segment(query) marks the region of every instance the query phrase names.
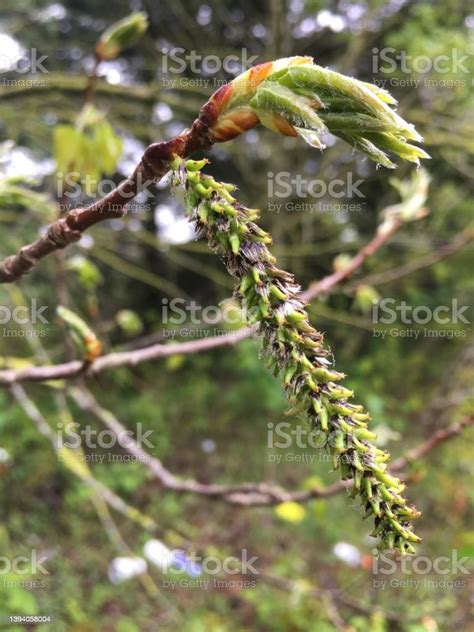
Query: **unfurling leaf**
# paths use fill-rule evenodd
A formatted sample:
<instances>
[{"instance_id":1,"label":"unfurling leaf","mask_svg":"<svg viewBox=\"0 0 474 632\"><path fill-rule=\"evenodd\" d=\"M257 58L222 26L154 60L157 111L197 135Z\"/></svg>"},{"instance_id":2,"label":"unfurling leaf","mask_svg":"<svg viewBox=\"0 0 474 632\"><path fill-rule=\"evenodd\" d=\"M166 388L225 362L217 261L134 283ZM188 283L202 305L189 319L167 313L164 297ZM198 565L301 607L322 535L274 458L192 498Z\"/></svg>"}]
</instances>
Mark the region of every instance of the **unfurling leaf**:
<instances>
[{"instance_id":1,"label":"unfurling leaf","mask_svg":"<svg viewBox=\"0 0 474 632\"><path fill-rule=\"evenodd\" d=\"M211 126L213 141L218 142L229 140L260 123L274 131L289 136L300 136L313 147L324 148L318 135L328 131L342 139L378 163L390 168L396 167L386 152L394 154L405 160L419 164L419 158L430 158L426 152L408 141L422 142L422 138L416 131L414 127L399 116L392 107L397 103L385 90L316 65L310 57L292 57L262 64L250 69L216 92L203 109L204 115L216 119Z\"/></svg>"}]
</instances>

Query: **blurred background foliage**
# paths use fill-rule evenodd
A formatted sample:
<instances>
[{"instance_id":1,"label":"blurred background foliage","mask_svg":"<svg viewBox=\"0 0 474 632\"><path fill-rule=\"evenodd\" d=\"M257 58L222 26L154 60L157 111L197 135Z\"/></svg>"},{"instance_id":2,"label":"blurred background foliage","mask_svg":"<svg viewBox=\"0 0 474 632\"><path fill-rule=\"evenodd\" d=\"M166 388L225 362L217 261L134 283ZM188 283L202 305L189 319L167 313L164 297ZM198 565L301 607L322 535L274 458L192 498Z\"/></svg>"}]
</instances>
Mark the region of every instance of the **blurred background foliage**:
<instances>
[{"instance_id":1,"label":"blurred background foliage","mask_svg":"<svg viewBox=\"0 0 474 632\"><path fill-rule=\"evenodd\" d=\"M57 172L71 168L119 180L130 173L148 143L173 136L191 123L203 102L232 73L202 74L187 66L182 74L165 74L165 54L177 46L201 56L256 55L256 63L290 55L312 55L318 63L369 82L389 78L388 88L399 101L399 112L425 136L431 179L427 217L402 229L341 289L311 306L312 319L336 354L337 367L349 374L348 384L372 413L374 427L395 457L469 413L469 387L474 374L471 326L427 324L438 336L403 337L404 324L396 323L398 335L376 338L371 317L372 297L389 297L415 305L472 304L472 249L467 247L435 264L387 280L383 273L434 253L457 237L471 222L473 131L470 103L471 76L455 69L447 73L381 72L378 51L390 46L408 56L469 54L472 61L474 18L463 0L441 2L278 0L233 3L221 0L160 2L71 0L52 3L36 0L3 0L0 12L0 55L22 54L32 48L47 56L40 86L27 87L6 82L19 76L7 71L0 74L0 214L2 259L27 243L58 213ZM136 578L113 586L106 571L117 550L100 521L89 489L63 464L6 390L0 392L1 461L0 466L0 555L12 558L34 548L49 555L47 587L38 589L0 585L0 614L52 614L55 623L37 630L200 631L301 630L322 632L339 629L332 603L311 588L343 592L355 602L337 607L349 630L379 632L469 629L468 589L394 587L374 589L367 526L341 495L300 507L244 509L195 497L163 492L139 463L90 464L94 477L157 522L154 534L169 545L222 557L244 549L257 556L261 573L296 581L290 590L262 581L250 589L146 591ZM36 325L36 334L8 322L0 336L2 368L71 358L64 331L53 312L60 301L91 322L106 350L133 348L168 338L161 311L162 299L180 297L213 306L230 297L232 286L221 264L189 230L180 201L164 183L153 190L153 197L126 217L98 225L76 246L45 261L16 287L0 287L0 304L12 308L33 299L48 307L49 325ZM154 453L175 473L208 482L274 481L292 489L333 482L328 463L316 458L313 464L268 462L267 425L286 420L280 384L261 365L256 342L247 340L235 346L104 373L89 382L99 402L132 429L139 422L154 433ZM210 169L216 177L238 184L242 202L262 209L262 225L272 233L279 263L294 273L303 287L331 272L336 255L352 254L374 234L382 208L398 202L397 192L387 183L391 173L367 161L342 142L331 142L323 153L303 147L300 142L259 128L212 150ZM419 550L422 555L473 555L474 533L469 513L471 496L472 434L466 433L413 465L409 497L423 513L418 529L424 541ZM271 212L267 174L283 171L311 179L362 178L363 206L359 212ZM93 109L82 110L86 78L94 66L93 49L103 29L132 10L146 10L150 27L138 44L100 65ZM58 404L61 385L31 385L25 388L54 430L66 414ZM125 516L113 515L130 550L138 554L150 534ZM101 428L98 422L71 404L72 419ZM355 546L356 561L338 553L341 542ZM401 163L395 176L406 178L413 166Z\"/></svg>"}]
</instances>

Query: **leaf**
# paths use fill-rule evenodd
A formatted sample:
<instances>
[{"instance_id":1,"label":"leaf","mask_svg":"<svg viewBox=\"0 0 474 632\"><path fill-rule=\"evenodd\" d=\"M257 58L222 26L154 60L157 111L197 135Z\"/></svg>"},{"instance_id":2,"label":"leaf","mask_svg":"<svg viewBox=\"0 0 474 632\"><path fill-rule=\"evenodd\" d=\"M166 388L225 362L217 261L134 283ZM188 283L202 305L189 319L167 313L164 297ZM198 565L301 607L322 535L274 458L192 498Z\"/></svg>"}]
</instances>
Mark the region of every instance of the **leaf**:
<instances>
[{"instance_id":1,"label":"leaf","mask_svg":"<svg viewBox=\"0 0 474 632\"><path fill-rule=\"evenodd\" d=\"M313 108L320 107L320 103L305 97L295 95L293 91L275 82L267 81L257 91L254 97L250 101L250 105L256 112L258 116L261 113L271 113L279 115L285 119L292 125L298 128L315 131L322 133L327 131L326 126Z\"/></svg>"},{"instance_id":2,"label":"leaf","mask_svg":"<svg viewBox=\"0 0 474 632\"><path fill-rule=\"evenodd\" d=\"M252 68L216 92L211 99L205 111L212 110L215 120L211 126L214 142L222 142L232 139L256 124L248 114L253 112L263 125L276 132L289 136L301 136L308 144L319 149L324 149L317 134L329 131L368 156L377 163L388 168L396 167L384 150L388 150L401 158L418 164L420 158L429 158L427 152L407 141L423 141L421 135L392 108L396 103L389 93L380 88L314 64L311 58L294 57L261 64Z\"/></svg>"},{"instance_id":3,"label":"leaf","mask_svg":"<svg viewBox=\"0 0 474 632\"><path fill-rule=\"evenodd\" d=\"M103 121L94 127L93 142L95 150L96 163L103 174L111 174L115 172L118 161L121 155L123 146L121 138L116 135L111 124L107 121Z\"/></svg>"},{"instance_id":4,"label":"leaf","mask_svg":"<svg viewBox=\"0 0 474 632\"><path fill-rule=\"evenodd\" d=\"M99 269L92 261L81 255L76 255L67 260L66 265L67 269L75 272L78 276L79 282L85 289L92 290L96 289L98 285L103 282L103 278Z\"/></svg>"},{"instance_id":5,"label":"leaf","mask_svg":"<svg viewBox=\"0 0 474 632\"><path fill-rule=\"evenodd\" d=\"M78 348L79 352L83 354L86 361L91 362L97 358L102 353L102 344L95 334L86 322L79 316L66 307L59 305L56 310L58 315L66 324L73 340Z\"/></svg>"},{"instance_id":6,"label":"leaf","mask_svg":"<svg viewBox=\"0 0 474 632\"><path fill-rule=\"evenodd\" d=\"M53 151L57 166L57 171L67 172L76 170L75 166L81 157L83 136L81 132L72 125L59 125L54 128L53 133L53 143L54 147Z\"/></svg>"}]
</instances>

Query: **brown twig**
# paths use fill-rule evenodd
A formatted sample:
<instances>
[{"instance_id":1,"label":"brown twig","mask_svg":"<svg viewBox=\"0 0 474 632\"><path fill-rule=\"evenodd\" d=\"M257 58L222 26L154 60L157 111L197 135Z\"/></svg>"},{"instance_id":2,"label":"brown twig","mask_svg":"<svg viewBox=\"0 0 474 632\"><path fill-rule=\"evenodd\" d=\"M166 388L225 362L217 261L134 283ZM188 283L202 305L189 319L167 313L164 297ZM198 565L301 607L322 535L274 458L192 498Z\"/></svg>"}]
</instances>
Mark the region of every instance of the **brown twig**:
<instances>
[{"instance_id":1,"label":"brown twig","mask_svg":"<svg viewBox=\"0 0 474 632\"><path fill-rule=\"evenodd\" d=\"M326 487L314 487L309 490L290 491L268 482L242 483L237 485L205 484L193 479L180 479L167 469L158 458L153 457L140 446L127 434L126 429L111 412L101 407L90 392L85 387L70 389L70 393L76 403L82 410L95 416L113 433L121 439L121 444L127 452L144 464L165 489L180 493L190 493L215 499L220 499L234 505L245 506L269 506L288 501L301 503L333 496L351 488L349 483L340 481ZM467 418L452 426L440 430L432 437L412 450L405 456L393 462L390 471L401 471L414 460L424 457L440 444L460 434L465 428L474 423L474 418Z\"/></svg>"},{"instance_id":2,"label":"brown twig","mask_svg":"<svg viewBox=\"0 0 474 632\"><path fill-rule=\"evenodd\" d=\"M16 281L38 264L40 260L52 253L80 240L82 233L103 220L124 216L127 205L136 195L152 182L158 181L169 171L171 159L176 155L184 157L196 151L209 148L213 143L208 129L213 120L212 115L213 102L209 101L203 107L198 117L190 128L171 140L153 144L147 147L133 174L107 195L87 208L76 208L70 211L66 217L58 219L49 226L45 233L32 243L24 247L17 253L8 257L0 266L0 283L8 283Z\"/></svg>"},{"instance_id":3,"label":"brown twig","mask_svg":"<svg viewBox=\"0 0 474 632\"><path fill-rule=\"evenodd\" d=\"M425 457L430 452L440 444L458 435L466 428L474 424L474 417L466 417L459 422L443 429L437 430L432 437L406 453L406 455L392 462L391 469L394 469L398 471L405 469L412 461L415 461Z\"/></svg>"},{"instance_id":4,"label":"brown twig","mask_svg":"<svg viewBox=\"0 0 474 632\"><path fill-rule=\"evenodd\" d=\"M442 246L435 251L427 255L408 262L401 266L378 273L372 274L365 277L360 281L351 283L345 288L349 291L354 290L360 283L377 286L383 284L396 280L424 268L431 266L456 253L461 250L474 239L474 229L471 225L464 230L452 241Z\"/></svg>"},{"instance_id":5,"label":"brown twig","mask_svg":"<svg viewBox=\"0 0 474 632\"><path fill-rule=\"evenodd\" d=\"M348 264L341 269L327 276L320 281L312 283L305 292L302 293L302 298L309 301L316 297L329 291L336 285L347 278L352 274L371 256L398 230L399 230L404 223L403 219L397 218L387 227L383 223L373 238L350 260Z\"/></svg>"}]
</instances>

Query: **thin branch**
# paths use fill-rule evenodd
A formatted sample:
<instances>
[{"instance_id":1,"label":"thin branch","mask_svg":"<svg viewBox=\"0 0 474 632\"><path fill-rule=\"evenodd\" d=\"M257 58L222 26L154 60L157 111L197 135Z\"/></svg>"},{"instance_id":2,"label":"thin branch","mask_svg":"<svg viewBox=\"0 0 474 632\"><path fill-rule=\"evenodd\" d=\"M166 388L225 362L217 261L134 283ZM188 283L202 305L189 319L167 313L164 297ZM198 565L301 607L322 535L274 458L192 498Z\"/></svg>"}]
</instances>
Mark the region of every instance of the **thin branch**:
<instances>
[{"instance_id":1,"label":"thin branch","mask_svg":"<svg viewBox=\"0 0 474 632\"><path fill-rule=\"evenodd\" d=\"M123 216L127 210L127 205L137 194L153 182L159 181L169 170L171 160L177 155L184 157L198 150L208 149L213 143L210 136L208 111L210 107L209 102L203 106L200 114L191 127L169 141L153 144L147 147L133 174L107 195L88 207L72 209L64 218L58 219L49 226L44 234L34 242L24 247L17 253L8 257L0 266L0 283L10 283L18 280L38 264L41 259L80 240L84 231L102 221Z\"/></svg>"},{"instance_id":2,"label":"thin branch","mask_svg":"<svg viewBox=\"0 0 474 632\"><path fill-rule=\"evenodd\" d=\"M350 260L348 264L341 269L327 276L318 282L312 283L302 295L303 299L308 301L320 295L328 292L336 285L350 276L371 256L387 242L387 241L404 223L403 219L397 218L387 226L383 223L373 238Z\"/></svg>"},{"instance_id":3,"label":"thin branch","mask_svg":"<svg viewBox=\"0 0 474 632\"><path fill-rule=\"evenodd\" d=\"M193 479L180 479L167 469L158 458L153 457L130 437L126 429L111 412L101 407L90 392L85 387L70 389L69 393L79 407L84 411L95 416L114 434L121 439L121 444L127 452L135 457L147 467L155 479L159 481L164 489L180 493L190 493L215 499L221 499L230 504L242 506L269 506L288 501L303 502L331 497L349 489L351 485L347 482L339 481L326 487L314 487L309 490L295 491L286 490L279 486L267 482L243 483L237 485L205 484ZM474 418L467 418L454 425L436 432L432 437L392 463L390 472L400 472L414 460L424 457L440 444L460 434L465 428L474 423Z\"/></svg>"},{"instance_id":4,"label":"thin branch","mask_svg":"<svg viewBox=\"0 0 474 632\"><path fill-rule=\"evenodd\" d=\"M9 385L20 382L31 381L49 381L76 377L83 373L88 376L94 376L105 370L120 367L132 367L144 362L170 356L176 354L189 354L212 349L218 347L235 345L240 339L249 337L254 330L250 328L243 328L227 335L210 337L192 341L168 344L158 344L132 351L111 353L96 359L85 371L84 362L78 360L51 366L33 366L22 369L9 369L0 371L0 384Z\"/></svg>"},{"instance_id":5,"label":"thin branch","mask_svg":"<svg viewBox=\"0 0 474 632\"><path fill-rule=\"evenodd\" d=\"M65 465L99 497L109 506L147 530L153 532L158 531L158 526L155 521L128 504L105 485L93 477L92 473L85 462L80 461L80 466L69 464L66 460ZM41 413L34 402L29 398L23 387L19 384L13 384L9 390L28 418L35 426L40 433L47 438L58 455L61 455L61 448L58 442L58 438ZM71 454L80 460L82 455L76 451L71 450Z\"/></svg>"},{"instance_id":6,"label":"thin branch","mask_svg":"<svg viewBox=\"0 0 474 632\"><path fill-rule=\"evenodd\" d=\"M404 469L412 462L423 458L439 445L458 435L466 428L474 424L474 417L466 417L459 422L443 429L437 430L432 437L411 450L404 456L392 462L391 468L399 471Z\"/></svg>"},{"instance_id":7,"label":"thin branch","mask_svg":"<svg viewBox=\"0 0 474 632\"><path fill-rule=\"evenodd\" d=\"M442 246L435 251L427 255L408 262L401 266L388 270L366 276L361 281L351 283L346 287L349 291L355 289L359 283L378 286L398 279L424 268L429 267L460 251L474 239L474 228L470 225L452 241Z\"/></svg>"}]
</instances>

